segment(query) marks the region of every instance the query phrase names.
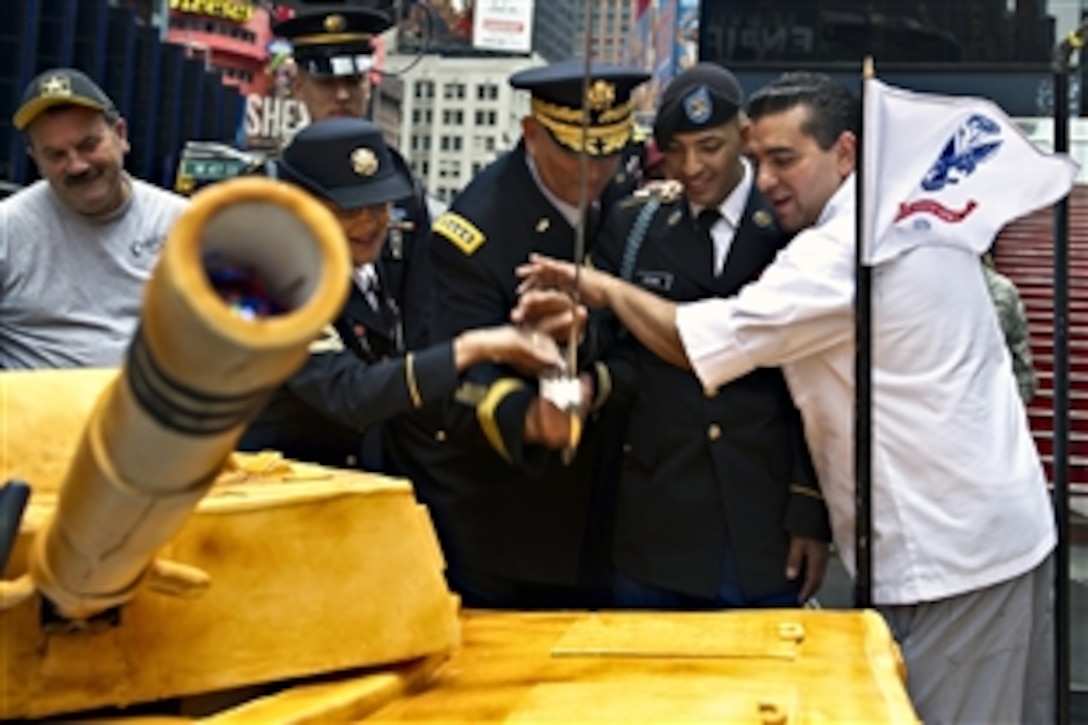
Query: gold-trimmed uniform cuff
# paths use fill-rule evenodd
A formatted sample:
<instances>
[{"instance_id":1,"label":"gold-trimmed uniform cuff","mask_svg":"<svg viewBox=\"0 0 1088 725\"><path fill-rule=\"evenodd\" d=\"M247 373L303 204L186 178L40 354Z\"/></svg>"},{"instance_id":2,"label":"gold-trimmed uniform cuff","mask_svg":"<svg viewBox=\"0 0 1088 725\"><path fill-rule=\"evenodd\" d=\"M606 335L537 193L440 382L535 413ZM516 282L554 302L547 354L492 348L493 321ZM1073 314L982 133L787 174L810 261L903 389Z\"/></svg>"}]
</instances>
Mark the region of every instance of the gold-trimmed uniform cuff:
<instances>
[{"instance_id":1,"label":"gold-trimmed uniform cuff","mask_svg":"<svg viewBox=\"0 0 1088 725\"><path fill-rule=\"evenodd\" d=\"M405 371L406 385L413 408L418 409L422 407L423 403L419 389L415 369L415 356L413 352L408 352L405 357Z\"/></svg>"},{"instance_id":2,"label":"gold-trimmed uniform cuff","mask_svg":"<svg viewBox=\"0 0 1088 725\"><path fill-rule=\"evenodd\" d=\"M496 413L500 404L507 396L526 387L525 381L515 378L500 378L492 384L476 408L477 420L485 436L494 449L508 462L512 462L512 458L507 448L500 429L496 420Z\"/></svg>"},{"instance_id":3,"label":"gold-trimmed uniform cuff","mask_svg":"<svg viewBox=\"0 0 1088 725\"><path fill-rule=\"evenodd\" d=\"M823 500L823 498L819 491L808 486L804 486L799 484L790 484L790 493L806 496L818 500Z\"/></svg>"},{"instance_id":4,"label":"gold-trimmed uniform cuff","mask_svg":"<svg viewBox=\"0 0 1088 725\"><path fill-rule=\"evenodd\" d=\"M595 385L595 394L590 409L594 411L598 410L606 403L612 392L613 388L612 376L607 364L602 361L598 361L594 363Z\"/></svg>"}]
</instances>

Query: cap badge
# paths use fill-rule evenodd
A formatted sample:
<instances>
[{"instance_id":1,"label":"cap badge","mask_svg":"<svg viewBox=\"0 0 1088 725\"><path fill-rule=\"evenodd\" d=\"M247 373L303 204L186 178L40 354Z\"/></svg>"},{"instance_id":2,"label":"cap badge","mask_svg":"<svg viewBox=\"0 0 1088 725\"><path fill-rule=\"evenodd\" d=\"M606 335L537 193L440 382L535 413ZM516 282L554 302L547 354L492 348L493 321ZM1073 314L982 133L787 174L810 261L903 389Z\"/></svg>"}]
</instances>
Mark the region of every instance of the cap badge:
<instances>
[{"instance_id":1,"label":"cap badge","mask_svg":"<svg viewBox=\"0 0 1088 725\"><path fill-rule=\"evenodd\" d=\"M347 24L344 16L337 14L331 14L326 16L323 23L324 30L328 33L336 33L344 31Z\"/></svg>"},{"instance_id":2,"label":"cap badge","mask_svg":"<svg viewBox=\"0 0 1088 725\"><path fill-rule=\"evenodd\" d=\"M700 85L685 97L683 104L686 115L689 121L696 124L702 124L707 122L712 115L713 105L708 89L705 85Z\"/></svg>"},{"instance_id":3,"label":"cap badge","mask_svg":"<svg viewBox=\"0 0 1088 725\"><path fill-rule=\"evenodd\" d=\"M41 82L40 87L40 95L44 97L68 97L72 95L70 81L69 77L62 75L53 75Z\"/></svg>"},{"instance_id":4,"label":"cap badge","mask_svg":"<svg viewBox=\"0 0 1088 725\"><path fill-rule=\"evenodd\" d=\"M609 109L615 101L616 95L616 89L615 84L600 79L595 81L587 90L586 95L586 103L589 109L598 112Z\"/></svg>"},{"instance_id":5,"label":"cap badge","mask_svg":"<svg viewBox=\"0 0 1088 725\"><path fill-rule=\"evenodd\" d=\"M373 176L379 170L379 162L377 157L370 148L360 147L353 151L350 157L351 164L354 171L357 175L367 177Z\"/></svg>"},{"instance_id":6,"label":"cap badge","mask_svg":"<svg viewBox=\"0 0 1088 725\"><path fill-rule=\"evenodd\" d=\"M753 220L756 225L762 228L766 228L771 225L772 221L770 213L762 209L756 211L753 215Z\"/></svg>"}]
</instances>

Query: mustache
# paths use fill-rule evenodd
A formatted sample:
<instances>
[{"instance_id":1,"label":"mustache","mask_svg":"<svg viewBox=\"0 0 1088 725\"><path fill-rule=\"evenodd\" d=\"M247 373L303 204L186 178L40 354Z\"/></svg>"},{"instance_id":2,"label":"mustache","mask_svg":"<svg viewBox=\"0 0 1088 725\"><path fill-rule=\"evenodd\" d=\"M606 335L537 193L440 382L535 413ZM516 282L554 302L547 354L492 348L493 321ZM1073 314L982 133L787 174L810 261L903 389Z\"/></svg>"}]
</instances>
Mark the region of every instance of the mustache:
<instances>
[{"instance_id":1,"label":"mustache","mask_svg":"<svg viewBox=\"0 0 1088 725\"><path fill-rule=\"evenodd\" d=\"M66 186L71 187L75 187L95 180L101 176L100 171L89 169L82 173L74 175L70 175L66 177L65 182Z\"/></svg>"}]
</instances>

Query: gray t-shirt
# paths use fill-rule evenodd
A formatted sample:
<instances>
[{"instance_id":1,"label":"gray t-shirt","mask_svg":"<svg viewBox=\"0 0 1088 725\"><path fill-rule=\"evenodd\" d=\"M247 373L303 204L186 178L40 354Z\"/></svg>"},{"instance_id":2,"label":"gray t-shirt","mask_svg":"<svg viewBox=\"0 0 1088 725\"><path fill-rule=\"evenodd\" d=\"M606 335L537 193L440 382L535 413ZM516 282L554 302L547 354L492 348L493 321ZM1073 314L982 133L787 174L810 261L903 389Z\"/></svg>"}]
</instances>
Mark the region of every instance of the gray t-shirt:
<instances>
[{"instance_id":1,"label":"gray t-shirt","mask_svg":"<svg viewBox=\"0 0 1088 725\"><path fill-rule=\"evenodd\" d=\"M43 180L0 202L0 368L54 368L119 366L138 321L143 291L170 226L187 204L187 199L132 178L132 193L123 206L106 218L94 219L80 216L63 205Z\"/></svg>"}]
</instances>

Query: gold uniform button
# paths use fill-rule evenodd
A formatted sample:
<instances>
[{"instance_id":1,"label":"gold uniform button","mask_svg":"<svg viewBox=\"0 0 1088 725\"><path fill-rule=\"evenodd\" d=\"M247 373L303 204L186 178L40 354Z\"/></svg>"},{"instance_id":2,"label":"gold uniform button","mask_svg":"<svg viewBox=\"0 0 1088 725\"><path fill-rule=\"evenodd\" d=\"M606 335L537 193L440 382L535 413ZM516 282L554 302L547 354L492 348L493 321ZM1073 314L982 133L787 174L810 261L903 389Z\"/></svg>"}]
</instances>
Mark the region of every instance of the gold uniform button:
<instances>
[{"instance_id":1,"label":"gold uniform button","mask_svg":"<svg viewBox=\"0 0 1088 725\"><path fill-rule=\"evenodd\" d=\"M707 432L708 440L714 441L718 440L721 436L721 427L717 424L711 424L708 428Z\"/></svg>"},{"instance_id":2,"label":"gold uniform button","mask_svg":"<svg viewBox=\"0 0 1088 725\"><path fill-rule=\"evenodd\" d=\"M704 388L704 394L706 398L711 399L717 397L718 393L718 388Z\"/></svg>"},{"instance_id":3,"label":"gold uniform button","mask_svg":"<svg viewBox=\"0 0 1088 725\"><path fill-rule=\"evenodd\" d=\"M445 442L447 438L447 433L443 430L438 430L434 436L436 441L441 442Z\"/></svg>"}]
</instances>

